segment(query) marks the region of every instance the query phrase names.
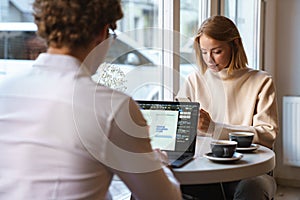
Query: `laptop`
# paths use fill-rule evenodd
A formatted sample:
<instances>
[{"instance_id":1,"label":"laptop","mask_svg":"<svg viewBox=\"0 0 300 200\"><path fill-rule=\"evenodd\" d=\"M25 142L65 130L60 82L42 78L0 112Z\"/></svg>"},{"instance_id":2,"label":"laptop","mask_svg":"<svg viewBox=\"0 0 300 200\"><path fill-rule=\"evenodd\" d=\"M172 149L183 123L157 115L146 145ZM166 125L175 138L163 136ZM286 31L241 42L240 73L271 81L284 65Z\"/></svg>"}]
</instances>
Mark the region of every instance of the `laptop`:
<instances>
[{"instance_id":1,"label":"laptop","mask_svg":"<svg viewBox=\"0 0 300 200\"><path fill-rule=\"evenodd\" d=\"M181 167L193 159L195 153L198 119L199 107L199 103L195 102L186 102L164 101L155 101L137 100L137 102L140 107L142 113L148 124L150 128L150 132L151 144L153 149L158 148L162 150L167 152L170 161L169 165L175 168Z\"/></svg>"}]
</instances>

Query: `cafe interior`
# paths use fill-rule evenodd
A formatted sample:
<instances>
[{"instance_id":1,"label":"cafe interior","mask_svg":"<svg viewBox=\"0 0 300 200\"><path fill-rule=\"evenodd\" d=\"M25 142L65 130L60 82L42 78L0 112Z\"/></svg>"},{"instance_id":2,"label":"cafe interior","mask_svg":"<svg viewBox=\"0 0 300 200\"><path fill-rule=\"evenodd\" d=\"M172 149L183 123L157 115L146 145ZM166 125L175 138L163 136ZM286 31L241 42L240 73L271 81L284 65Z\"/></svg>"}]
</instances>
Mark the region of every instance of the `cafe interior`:
<instances>
[{"instance_id":1,"label":"cafe interior","mask_svg":"<svg viewBox=\"0 0 300 200\"><path fill-rule=\"evenodd\" d=\"M117 39L108 53L106 62L102 67L108 67L115 70L98 70L93 79L112 88L123 91L137 100L152 101L172 101L190 73L198 70L195 60L195 52L193 48L193 40L201 22L210 16L217 15L227 16L235 22L241 34L248 58L249 67L268 72L273 78L277 94L279 130L275 144L272 150L261 145L249 143L244 146L239 146L238 135L230 135L230 139L235 142L226 142L227 147L234 144L236 149L227 159L220 156L215 156L210 136L198 136L195 145L194 160L174 169L175 175L181 183L194 184L231 181L246 176L262 174L272 171L277 184L276 200L300 200L300 78L299 54L300 48L300 0L201 0L197 1L191 0L122 0L124 16L122 20L118 21L116 33ZM0 78L7 73L17 73L19 69L12 68L17 62L19 66L28 67L37 56L46 50L44 43L35 35L36 27L33 22L31 0L0 0ZM131 199L132 197L127 187L118 177L114 177L109 190L112 199ZM109 80L101 81L108 73L115 81ZM215 149L222 148L215 144ZM226 151L218 149L223 153Z\"/></svg>"}]
</instances>

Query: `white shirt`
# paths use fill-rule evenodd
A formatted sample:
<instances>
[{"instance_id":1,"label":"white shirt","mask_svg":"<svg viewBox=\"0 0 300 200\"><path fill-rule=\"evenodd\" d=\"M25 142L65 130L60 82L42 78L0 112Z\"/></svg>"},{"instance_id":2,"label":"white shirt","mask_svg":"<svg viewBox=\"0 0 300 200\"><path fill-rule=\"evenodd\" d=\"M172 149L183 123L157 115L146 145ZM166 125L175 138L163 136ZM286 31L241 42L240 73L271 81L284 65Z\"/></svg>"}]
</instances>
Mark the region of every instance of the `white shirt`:
<instances>
[{"instance_id":1,"label":"white shirt","mask_svg":"<svg viewBox=\"0 0 300 200\"><path fill-rule=\"evenodd\" d=\"M168 178L161 168L161 164L151 149L146 122L142 117L137 107L133 107L129 114L129 102L134 101L124 94L96 84L91 80L90 76L78 60L70 56L60 55L41 54L35 62L32 68L17 76L0 79L0 150L1 154L0 171L0 199L104 199L114 173L118 174L137 197L145 199L154 197L148 187L157 187L158 192L166 190L171 194L167 198L180 198L180 193L178 183L170 172ZM147 175L141 176L147 172L152 175L152 181Z\"/></svg>"}]
</instances>

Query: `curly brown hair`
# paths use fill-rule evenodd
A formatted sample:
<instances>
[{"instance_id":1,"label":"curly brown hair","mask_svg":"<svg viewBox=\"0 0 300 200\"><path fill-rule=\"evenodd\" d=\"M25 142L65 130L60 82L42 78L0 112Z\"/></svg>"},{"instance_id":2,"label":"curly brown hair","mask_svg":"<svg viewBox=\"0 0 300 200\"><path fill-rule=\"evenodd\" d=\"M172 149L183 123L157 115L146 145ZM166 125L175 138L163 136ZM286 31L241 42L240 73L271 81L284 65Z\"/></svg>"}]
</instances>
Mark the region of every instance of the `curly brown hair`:
<instances>
[{"instance_id":1,"label":"curly brown hair","mask_svg":"<svg viewBox=\"0 0 300 200\"><path fill-rule=\"evenodd\" d=\"M35 22L38 27L38 35L45 39L47 42L48 46L60 47L65 46L70 48L78 46L87 46L94 38L103 29L105 25L110 25L114 30L116 27L116 21L124 16L122 10L120 3L120 0L36 0L33 4Z\"/></svg>"}]
</instances>

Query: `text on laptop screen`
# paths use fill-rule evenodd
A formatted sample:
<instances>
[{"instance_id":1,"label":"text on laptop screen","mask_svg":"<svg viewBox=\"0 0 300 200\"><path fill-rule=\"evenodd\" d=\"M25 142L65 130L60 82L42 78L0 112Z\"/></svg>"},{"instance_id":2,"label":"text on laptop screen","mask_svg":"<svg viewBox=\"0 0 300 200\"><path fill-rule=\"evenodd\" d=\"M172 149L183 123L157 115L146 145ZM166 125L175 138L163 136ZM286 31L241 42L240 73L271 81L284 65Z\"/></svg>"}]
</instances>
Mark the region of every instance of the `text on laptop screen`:
<instances>
[{"instance_id":1,"label":"text on laptop screen","mask_svg":"<svg viewBox=\"0 0 300 200\"><path fill-rule=\"evenodd\" d=\"M190 103L168 102L143 102L139 101L140 108L142 113L148 124L150 128L150 135L152 148L158 148L162 150L169 151L187 151L193 141L196 135L190 133L196 133L195 128L197 128L197 121L198 109L197 104Z\"/></svg>"}]
</instances>

